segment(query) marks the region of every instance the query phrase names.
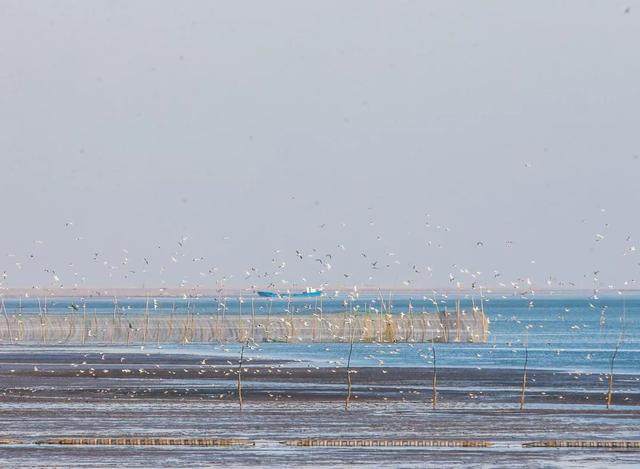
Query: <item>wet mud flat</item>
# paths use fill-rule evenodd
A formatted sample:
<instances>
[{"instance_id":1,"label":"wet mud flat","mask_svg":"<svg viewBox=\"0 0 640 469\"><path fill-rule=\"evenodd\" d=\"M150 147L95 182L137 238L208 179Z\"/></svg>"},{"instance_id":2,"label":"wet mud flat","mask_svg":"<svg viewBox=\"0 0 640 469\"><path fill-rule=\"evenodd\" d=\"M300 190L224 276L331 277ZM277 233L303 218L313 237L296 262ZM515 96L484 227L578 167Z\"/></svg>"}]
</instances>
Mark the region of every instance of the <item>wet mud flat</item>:
<instances>
[{"instance_id":1,"label":"wet mud flat","mask_svg":"<svg viewBox=\"0 0 640 469\"><path fill-rule=\"evenodd\" d=\"M492 465L569 466L633 464L640 458L640 452L629 450L523 448L522 442L552 439L597 439L640 440L640 382L635 375L616 375L614 405L608 412L603 404L607 381L597 374L573 374L530 369L525 412L518 411L521 371L445 368L438 370L438 404L436 410L431 409L431 368L362 367L353 369L353 399L345 412L346 370L273 360L251 361L242 367L244 404L241 411L237 399L237 363L227 357L142 353L103 354L64 350L37 354L0 353L0 437L18 440L21 444L0 445L0 466L126 466L136 467L235 465L299 466L310 465L386 465L413 466ZM35 440L62 437L95 437L144 436L186 438L248 438L256 443L248 447L135 447L34 445ZM474 439L494 442L491 448L341 448L335 447L305 448L283 445L283 441L302 438Z\"/></svg>"}]
</instances>

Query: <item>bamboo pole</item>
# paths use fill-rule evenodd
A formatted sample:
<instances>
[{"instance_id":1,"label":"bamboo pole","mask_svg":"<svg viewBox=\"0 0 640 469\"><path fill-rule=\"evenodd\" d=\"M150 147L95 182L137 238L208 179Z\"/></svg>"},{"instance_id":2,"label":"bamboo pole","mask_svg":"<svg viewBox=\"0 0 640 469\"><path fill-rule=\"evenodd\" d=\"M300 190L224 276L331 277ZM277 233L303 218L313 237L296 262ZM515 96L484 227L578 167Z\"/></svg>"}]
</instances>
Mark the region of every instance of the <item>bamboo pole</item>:
<instances>
[{"instance_id":1,"label":"bamboo pole","mask_svg":"<svg viewBox=\"0 0 640 469\"><path fill-rule=\"evenodd\" d=\"M41 331L42 343L44 344L46 343L45 334L45 322L41 306L40 298L38 297L37 299L39 315L40 317L41 327Z\"/></svg>"},{"instance_id":2,"label":"bamboo pole","mask_svg":"<svg viewBox=\"0 0 640 469\"><path fill-rule=\"evenodd\" d=\"M112 317L112 326L110 336L110 341L112 345L114 342L116 330L116 321L117 303L117 299L118 298L114 297L114 307Z\"/></svg>"},{"instance_id":3,"label":"bamboo pole","mask_svg":"<svg viewBox=\"0 0 640 469\"><path fill-rule=\"evenodd\" d=\"M294 332L293 329L293 313L291 307L291 296L290 292L288 297L287 304L287 309L289 313L289 327L287 331L287 337L286 341L289 343Z\"/></svg>"},{"instance_id":4,"label":"bamboo pole","mask_svg":"<svg viewBox=\"0 0 640 469\"><path fill-rule=\"evenodd\" d=\"M10 343L13 344L14 341L13 334L10 323L9 317L5 307L4 298L0 298L0 305L2 309L5 319L7 327L7 331L9 336Z\"/></svg>"},{"instance_id":5,"label":"bamboo pole","mask_svg":"<svg viewBox=\"0 0 640 469\"><path fill-rule=\"evenodd\" d=\"M239 404L240 411L242 411L243 405L242 382L242 368L244 355L245 343L243 343L241 349L239 364L237 374L237 392Z\"/></svg>"},{"instance_id":6,"label":"bamboo pole","mask_svg":"<svg viewBox=\"0 0 640 469\"><path fill-rule=\"evenodd\" d=\"M86 303L83 302L83 313L82 322L81 341L82 345L85 345L86 335Z\"/></svg>"},{"instance_id":7,"label":"bamboo pole","mask_svg":"<svg viewBox=\"0 0 640 469\"><path fill-rule=\"evenodd\" d=\"M323 342L322 326L323 324L323 304L322 293L319 299L319 342Z\"/></svg>"},{"instance_id":8,"label":"bamboo pole","mask_svg":"<svg viewBox=\"0 0 640 469\"><path fill-rule=\"evenodd\" d=\"M255 298L251 297L251 341L255 343L255 308L254 299Z\"/></svg>"},{"instance_id":9,"label":"bamboo pole","mask_svg":"<svg viewBox=\"0 0 640 469\"><path fill-rule=\"evenodd\" d=\"M407 335L406 340L407 342L411 341L415 341L414 338L414 323L413 312L413 308L411 300L410 299L408 308L409 322L410 324L409 329L409 333L405 334Z\"/></svg>"},{"instance_id":10,"label":"bamboo pole","mask_svg":"<svg viewBox=\"0 0 640 469\"><path fill-rule=\"evenodd\" d=\"M243 341L242 322L242 308L243 300L241 296L239 298L239 311L237 323L237 339L240 343L241 342Z\"/></svg>"},{"instance_id":11,"label":"bamboo pole","mask_svg":"<svg viewBox=\"0 0 640 469\"><path fill-rule=\"evenodd\" d=\"M352 392L351 368L351 359L353 348L353 330L351 330L350 344L348 357L347 364L347 392L345 402L345 411L348 411Z\"/></svg>"},{"instance_id":12,"label":"bamboo pole","mask_svg":"<svg viewBox=\"0 0 640 469\"><path fill-rule=\"evenodd\" d=\"M146 299L144 317L143 335L143 339L142 340L143 345L146 344L147 335L149 322L149 297L147 294Z\"/></svg>"},{"instance_id":13,"label":"bamboo pole","mask_svg":"<svg viewBox=\"0 0 640 469\"><path fill-rule=\"evenodd\" d=\"M608 378L608 389L606 401L606 406L609 410L612 402L613 394L613 388L614 376L613 372L614 368L614 363L617 356L621 340L620 338L614 350L610 359L610 370Z\"/></svg>"},{"instance_id":14,"label":"bamboo pole","mask_svg":"<svg viewBox=\"0 0 640 469\"><path fill-rule=\"evenodd\" d=\"M222 317L220 335L220 342L223 343L226 341L226 337L225 328L224 323L225 325L226 302L226 299L224 298L223 297L222 310Z\"/></svg>"},{"instance_id":15,"label":"bamboo pole","mask_svg":"<svg viewBox=\"0 0 640 469\"><path fill-rule=\"evenodd\" d=\"M520 402L520 411L523 411L525 406L525 395L527 383L527 377L528 355L528 347L525 346L525 357L523 369L523 373L521 389Z\"/></svg>"},{"instance_id":16,"label":"bamboo pole","mask_svg":"<svg viewBox=\"0 0 640 469\"><path fill-rule=\"evenodd\" d=\"M168 328L168 337L170 341L173 336L173 322L175 310L176 309L175 305L175 301L174 301L172 306L172 310L171 310Z\"/></svg>"},{"instance_id":17,"label":"bamboo pole","mask_svg":"<svg viewBox=\"0 0 640 469\"><path fill-rule=\"evenodd\" d=\"M621 327L621 331L613 353L610 360L610 370L608 380L607 407L608 410L611 406L613 395L613 386L614 376L613 372L614 368L614 363L618 353L619 349L622 344L624 340L625 329L626 323L626 306L625 299L626 298L622 297L622 306Z\"/></svg>"},{"instance_id":18,"label":"bamboo pole","mask_svg":"<svg viewBox=\"0 0 640 469\"><path fill-rule=\"evenodd\" d=\"M460 299L456 299L456 337L455 342L460 342L461 340L461 314Z\"/></svg>"},{"instance_id":19,"label":"bamboo pole","mask_svg":"<svg viewBox=\"0 0 640 469\"><path fill-rule=\"evenodd\" d=\"M94 316L93 329L95 333L95 340L98 340L99 332L99 325L97 315L97 308L94 307Z\"/></svg>"},{"instance_id":20,"label":"bamboo pole","mask_svg":"<svg viewBox=\"0 0 640 469\"><path fill-rule=\"evenodd\" d=\"M267 316L267 325L265 333L266 333L266 341L269 342L270 340L271 320L271 315L273 300L269 298L269 304Z\"/></svg>"},{"instance_id":21,"label":"bamboo pole","mask_svg":"<svg viewBox=\"0 0 640 469\"><path fill-rule=\"evenodd\" d=\"M48 331L48 318L47 299L45 295L44 300L43 316L44 324L44 329L43 333L44 337L43 336L45 345L47 341Z\"/></svg>"},{"instance_id":22,"label":"bamboo pole","mask_svg":"<svg viewBox=\"0 0 640 469\"><path fill-rule=\"evenodd\" d=\"M432 409L435 410L437 406L437 372L436 353L435 348L432 344L433 369L432 384Z\"/></svg>"}]
</instances>

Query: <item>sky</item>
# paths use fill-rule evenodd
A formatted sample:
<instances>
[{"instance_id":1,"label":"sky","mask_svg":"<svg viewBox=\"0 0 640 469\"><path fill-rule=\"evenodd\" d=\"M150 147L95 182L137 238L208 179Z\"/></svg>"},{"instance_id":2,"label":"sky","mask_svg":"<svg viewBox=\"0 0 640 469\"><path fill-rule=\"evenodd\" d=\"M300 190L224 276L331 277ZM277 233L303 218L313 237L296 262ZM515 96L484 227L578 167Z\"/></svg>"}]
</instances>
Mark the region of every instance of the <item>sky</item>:
<instances>
[{"instance_id":1,"label":"sky","mask_svg":"<svg viewBox=\"0 0 640 469\"><path fill-rule=\"evenodd\" d=\"M0 230L0 288L181 286L297 289L307 286L489 287L506 288L634 288L640 277L639 245L640 103L640 1L319 1L315 2L23 1L1 0L0 5L0 157L2 223Z\"/></svg>"}]
</instances>

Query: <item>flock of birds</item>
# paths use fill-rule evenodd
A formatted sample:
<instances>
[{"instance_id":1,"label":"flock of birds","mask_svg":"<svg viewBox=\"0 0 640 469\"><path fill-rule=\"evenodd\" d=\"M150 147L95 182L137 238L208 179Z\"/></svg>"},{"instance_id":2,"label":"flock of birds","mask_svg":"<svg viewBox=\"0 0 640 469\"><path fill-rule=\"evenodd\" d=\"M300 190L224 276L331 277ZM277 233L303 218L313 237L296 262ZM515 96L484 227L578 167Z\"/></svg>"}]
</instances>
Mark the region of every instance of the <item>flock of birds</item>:
<instances>
[{"instance_id":1,"label":"flock of birds","mask_svg":"<svg viewBox=\"0 0 640 469\"><path fill-rule=\"evenodd\" d=\"M376 232L377 223L371 215L363 233L353 245L335 241L332 249L326 241L322 247L276 249L265 253L260 262L243 268L224 269L202 253L194 254L189 235L180 236L171 244L156 243L144 253L136 253L125 247L118 252L93 248L72 220L64 223L63 244L71 243L73 260L62 263L53 261L60 250L59 240L48 249L48 243L41 239L34 240L31 250L22 253L6 252L0 276L0 292L18 288L28 296L38 296L40 291L64 291L83 290L93 294L104 294L109 288L95 288L109 286L139 289L158 287L164 289L175 287L188 292L210 289L254 292L259 289L271 289L289 293L308 286L328 290L335 287L344 290L381 286L415 290L436 286L443 291L495 290L521 296L534 295L536 291L573 288L584 290L592 289L595 296L602 287L608 290L633 289L637 283L636 278L629 278L617 284L610 282L603 284L600 280L602 269L596 268L573 279L563 279L551 274L540 276L505 275L501 269L482 270L458 263L442 262L448 257L430 250L457 249L456 244L448 238L454 229L446 224L434 222L430 214L425 214L422 224L425 238L421 252L413 252L410 258L385 243L382 234ZM518 242L508 239L502 241L503 252L494 240L469 240L466 248L472 257L484 258L486 249L506 259L526 255L517 249ZM604 221L594 220L601 227L592 235L591 252L609 241L611 227L604 217ZM637 247L628 233L621 242L621 257L630 259L636 271L640 265L635 256ZM340 223L337 228L345 237L352 239L347 223ZM337 239L339 235L334 232L323 234L326 239ZM224 245L232 239L228 234L216 243ZM25 278L41 280L30 285L25 284ZM317 227L321 233L329 227L324 223ZM528 264L540 269L535 259L530 259ZM598 211L603 218L607 211L603 208ZM85 259L76 258L89 251ZM478 252L469 251L469 246L473 246ZM423 261L436 259L435 264ZM625 263L625 272L632 269ZM610 276L614 269L607 269Z\"/></svg>"},{"instance_id":2,"label":"flock of birds","mask_svg":"<svg viewBox=\"0 0 640 469\"><path fill-rule=\"evenodd\" d=\"M378 231L375 219L370 217L363 237L373 235L373 239L350 244L335 240L331 249L325 244L321 247L274 249L260 262L231 273L213 263L207 255L192 253L190 236L180 236L170 245L158 243L141 254L123 247L117 254L89 248L86 236L80 232L72 220L63 224L67 239L83 247L74 252L91 251L87 259L55 265L49 260L56 257L46 252L48 243L43 239L33 240L33 249L25 253L6 252L0 280L0 296L5 296L22 286L12 280L24 269L39 269L43 282L21 289L22 297L37 297L81 290L87 294L109 295L109 288L94 288L101 284L95 266L101 266L106 284L145 289L148 279L159 279L161 290L174 287L182 290L185 298L213 286L218 293L237 289L239 300L259 289L271 289L281 292L294 292L308 286L336 292L345 291L351 300L358 299L360 289L375 286L378 278L395 279L394 288L418 292L431 282L442 282L441 287L422 299L430 299L435 307L449 302L449 298L462 294L480 296L498 291L505 297L516 296L527 299L532 309L538 291L589 286L590 308L595 308L602 288L623 295L623 290L635 288L636 279L627 280L618 285L600 283L601 269L594 269L577 280L561 280L550 274L542 282L529 276L506 278L502 270L494 269L487 272L457 263L437 267L420 261L431 258L432 250L443 250L454 227L431 220L431 215L425 214L422 224L426 237L422 244L425 252L415 254L408 260L399 250L390 248ZM70 363L76 376L133 375L184 374L233 376L236 362L229 361L228 365L207 365L204 360L195 368L161 370L162 366L132 368L124 365L126 358L121 356L122 366L100 368L82 363ZM592 250L610 241L611 226L607 221L599 222L599 229L591 235ZM380 350L365 357L386 374L384 354L401 353L379 343ZM506 343L515 352L525 344L530 330L544 325L523 322L518 316L511 319L522 326L522 335L518 344ZM268 364L263 367L249 367L250 356L244 369L248 373L292 373L280 364ZM640 265L633 257L638 252L631 235L626 235L619 251L621 257L633 259L634 266ZM490 247L497 249L495 240L469 239L467 244L480 253ZM345 366L343 358L327 363L330 373L336 373ZM512 252L518 249L518 241L507 239L501 242L502 248ZM427 365L433 363L430 353L423 350L417 352ZM55 373L55 370L43 370L34 365L34 373ZM92 278L81 273L91 263ZM606 209L599 209L599 220L606 220ZM579 331L586 326L576 322L570 329ZM495 343L482 354L491 355L496 347ZM327 222L317 226L320 232L329 228ZM219 243L231 242L231 236L224 236ZM337 230L347 230L348 224L341 223ZM197 271L195 282L188 276ZM602 318L606 318L606 305L602 310ZM529 259L530 265L536 265L536 259ZM48 260L41 265L40 257ZM590 352L585 360L593 359Z\"/></svg>"}]
</instances>

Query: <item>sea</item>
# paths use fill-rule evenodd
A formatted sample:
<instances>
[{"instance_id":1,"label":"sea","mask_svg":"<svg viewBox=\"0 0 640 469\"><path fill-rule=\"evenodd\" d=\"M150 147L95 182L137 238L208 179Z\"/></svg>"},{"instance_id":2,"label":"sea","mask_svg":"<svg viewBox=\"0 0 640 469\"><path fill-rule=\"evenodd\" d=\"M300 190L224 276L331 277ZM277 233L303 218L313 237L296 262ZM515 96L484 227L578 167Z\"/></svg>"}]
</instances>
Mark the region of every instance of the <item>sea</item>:
<instances>
[{"instance_id":1,"label":"sea","mask_svg":"<svg viewBox=\"0 0 640 469\"><path fill-rule=\"evenodd\" d=\"M381 343L355 343L351 352L351 365L356 366L409 367L431 366L434 352L439 366L509 369L523 368L526 355L528 368L583 373L608 373L613 369L617 373L640 374L640 294L619 294L580 296L567 294L531 296L486 295L480 298L388 292L383 294L364 294L356 295L338 294L317 299L266 299L257 297L189 298L99 298L49 298L46 304L47 314L67 314L86 305L87 310L99 314L113 314L114 307L118 315L129 316L142 315L147 308L151 315L161 313L215 315L224 309L226 315L265 314L268 310L273 314L313 315L319 312L332 313L354 310L360 314L375 308L399 314L413 312L444 310L454 311L457 300L463 309L482 308L489 319L489 334L487 343L425 343L411 342ZM285 343L263 342L251 344L245 350L246 357L288 360L295 366L343 366L349 354L350 345L346 343ZM241 344L208 342L155 346L155 353L238 356ZM28 299L5 299L6 310L11 314L36 314L45 307L44 300Z\"/></svg>"}]
</instances>

